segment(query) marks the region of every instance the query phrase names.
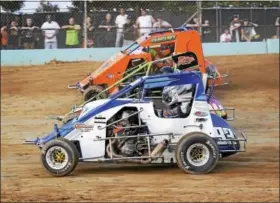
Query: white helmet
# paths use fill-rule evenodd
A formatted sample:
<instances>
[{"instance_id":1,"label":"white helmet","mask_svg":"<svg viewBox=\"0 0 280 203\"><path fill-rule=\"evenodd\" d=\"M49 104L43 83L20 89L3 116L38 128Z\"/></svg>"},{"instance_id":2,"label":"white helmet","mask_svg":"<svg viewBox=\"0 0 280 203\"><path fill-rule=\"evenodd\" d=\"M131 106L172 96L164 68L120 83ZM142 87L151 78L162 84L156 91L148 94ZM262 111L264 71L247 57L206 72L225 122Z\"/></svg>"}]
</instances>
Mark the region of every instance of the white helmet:
<instances>
[{"instance_id":1,"label":"white helmet","mask_svg":"<svg viewBox=\"0 0 280 203\"><path fill-rule=\"evenodd\" d=\"M170 106L176 103L189 102L192 97L192 87L194 87L190 84L185 84L187 85L183 85L166 87L163 89L162 98L163 103L166 105Z\"/></svg>"}]
</instances>

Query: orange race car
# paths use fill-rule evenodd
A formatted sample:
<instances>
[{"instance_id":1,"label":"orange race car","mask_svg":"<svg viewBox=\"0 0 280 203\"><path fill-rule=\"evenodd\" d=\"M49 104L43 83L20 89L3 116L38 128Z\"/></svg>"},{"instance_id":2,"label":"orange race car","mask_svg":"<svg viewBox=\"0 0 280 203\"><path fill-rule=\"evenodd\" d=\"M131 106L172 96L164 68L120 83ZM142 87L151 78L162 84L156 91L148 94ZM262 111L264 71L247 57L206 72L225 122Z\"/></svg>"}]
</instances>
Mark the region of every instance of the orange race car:
<instances>
[{"instance_id":1,"label":"orange race car","mask_svg":"<svg viewBox=\"0 0 280 203\"><path fill-rule=\"evenodd\" d=\"M105 89L111 86L123 78L128 70L140 64L168 56L174 53L181 53L189 51L193 52L197 57L198 66L201 73L209 73L208 66L212 65L212 63L204 58L200 36L199 32L187 27L179 27L181 28L169 29L164 31L151 33L141 37L129 46L123 48L120 52L106 60L98 69L91 73L84 79L74 85L70 85L67 87L78 89L84 96L84 100L86 101L103 91ZM215 81L216 86L225 84L223 77L215 68L215 71L218 76ZM108 89L108 95L116 91L117 91L117 87ZM102 98L107 98L108 96L104 92L99 96ZM211 84L211 79L209 79L207 84ZM159 65L153 68L163 67Z\"/></svg>"}]
</instances>

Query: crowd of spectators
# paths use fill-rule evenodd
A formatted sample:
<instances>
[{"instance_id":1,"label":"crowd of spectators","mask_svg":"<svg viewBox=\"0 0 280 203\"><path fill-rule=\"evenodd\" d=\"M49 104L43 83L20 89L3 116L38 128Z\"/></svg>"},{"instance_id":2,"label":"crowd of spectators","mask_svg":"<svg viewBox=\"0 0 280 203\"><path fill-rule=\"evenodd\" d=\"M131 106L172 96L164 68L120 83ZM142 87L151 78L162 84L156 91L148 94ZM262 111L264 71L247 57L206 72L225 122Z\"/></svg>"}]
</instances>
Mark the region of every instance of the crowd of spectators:
<instances>
[{"instance_id":1,"label":"crowd of spectators","mask_svg":"<svg viewBox=\"0 0 280 203\"><path fill-rule=\"evenodd\" d=\"M124 8L120 8L119 13L114 20L111 14L107 13L104 20L102 20L97 26L93 24L93 19L89 15L86 19L87 41L84 45L80 36L83 35L82 26L75 23L75 19L71 17L67 25L60 26L57 22L53 20L51 15L46 15L46 21L40 27L34 26L32 18L26 18L26 25L19 27L17 21L13 21L9 24L2 27L1 30L1 49L17 49L21 48L28 49L34 49L39 42L40 38L44 37L44 49L56 49L58 46L58 42L57 35L61 30L65 31L65 47L74 48L86 46L89 48L92 47L122 47L124 43L125 34L134 30L134 32L138 37L152 31L160 31L166 28L172 27L172 25L166 21L159 15L154 20L154 16L148 15L146 9L141 9L141 15L136 19L135 23L132 23L131 16L127 15ZM100 34L97 40L96 33Z\"/></svg>"},{"instance_id":2,"label":"crowd of spectators","mask_svg":"<svg viewBox=\"0 0 280 203\"><path fill-rule=\"evenodd\" d=\"M220 42L248 42L257 41L260 39L260 35L256 32L255 28L259 26L255 23L249 22L248 19L240 20L238 15L234 15L232 21L230 22L229 29L225 29L223 33L221 34L220 38ZM272 38L279 38L279 16L276 20L275 25L277 30L276 31L276 35L272 36Z\"/></svg>"},{"instance_id":3,"label":"crowd of spectators","mask_svg":"<svg viewBox=\"0 0 280 203\"><path fill-rule=\"evenodd\" d=\"M7 25L1 27L1 49L17 49L21 48L26 49L34 49L42 38L43 36L44 48L47 49L54 49L58 48L58 33L63 31L65 41L63 43L65 48L94 47L122 47L124 44L124 40L127 33L135 33L136 38L151 32L152 31L160 31L172 27L170 23L163 19L161 15L157 15L155 18L151 15L147 13L146 9L141 9L141 15L135 19L135 23L127 13L124 8L120 8L119 13L114 20L109 12L106 15L102 21L93 23L94 19L88 16L85 24L86 28L76 23L74 17L70 17L67 25L60 26L57 22L53 20L51 15L46 15L46 21L39 27L34 25L32 18L28 17L24 25L19 27L17 20L12 21ZM260 35L256 33L255 27L259 27L257 24L250 22L246 19L240 20L238 15L234 15L229 27L220 35L220 42L247 42L259 40ZM198 18L192 18L193 23L186 24L197 30L201 31L202 41L214 41L209 38L215 37L210 26L209 20L204 20L204 22L200 24ZM276 35L272 38L279 38L279 16L275 23L277 30ZM83 41L84 33L84 28L87 32L87 42Z\"/></svg>"}]
</instances>

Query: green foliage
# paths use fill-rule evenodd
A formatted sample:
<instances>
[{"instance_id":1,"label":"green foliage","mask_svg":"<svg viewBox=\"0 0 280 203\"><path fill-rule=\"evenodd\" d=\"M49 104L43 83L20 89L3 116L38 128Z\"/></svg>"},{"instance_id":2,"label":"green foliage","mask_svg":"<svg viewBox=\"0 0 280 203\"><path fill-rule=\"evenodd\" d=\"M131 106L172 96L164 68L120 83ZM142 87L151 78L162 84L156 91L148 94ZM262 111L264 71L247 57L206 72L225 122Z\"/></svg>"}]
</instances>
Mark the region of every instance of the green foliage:
<instances>
[{"instance_id":1,"label":"green foliage","mask_svg":"<svg viewBox=\"0 0 280 203\"><path fill-rule=\"evenodd\" d=\"M13 1L9 0L11 1L0 1L0 5L3 9L4 10L9 12L13 12L21 9L24 5L24 1Z\"/></svg>"},{"instance_id":2,"label":"green foliage","mask_svg":"<svg viewBox=\"0 0 280 203\"><path fill-rule=\"evenodd\" d=\"M279 1L248 1L237 0L233 1L217 1L217 6L222 7L246 7L244 8L253 7L279 7ZM216 5L216 1L203 1L202 3L202 7L205 8L211 8L215 6Z\"/></svg>"},{"instance_id":3,"label":"green foliage","mask_svg":"<svg viewBox=\"0 0 280 203\"><path fill-rule=\"evenodd\" d=\"M36 12L59 12L59 8L58 5L54 5L47 1L48 2L46 2L42 0L40 1L40 5L36 10Z\"/></svg>"}]
</instances>

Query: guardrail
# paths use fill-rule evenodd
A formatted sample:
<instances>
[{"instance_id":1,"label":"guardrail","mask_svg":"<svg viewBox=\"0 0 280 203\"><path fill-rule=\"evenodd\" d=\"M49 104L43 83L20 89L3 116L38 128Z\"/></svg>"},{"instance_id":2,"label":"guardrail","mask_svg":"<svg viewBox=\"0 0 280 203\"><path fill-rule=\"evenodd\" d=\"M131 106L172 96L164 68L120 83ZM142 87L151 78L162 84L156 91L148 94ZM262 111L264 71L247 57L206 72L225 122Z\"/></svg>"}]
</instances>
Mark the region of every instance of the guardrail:
<instances>
[{"instance_id":1,"label":"guardrail","mask_svg":"<svg viewBox=\"0 0 280 203\"><path fill-rule=\"evenodd\" d=\"M39 49L35 50L1 50L1 67L8 66L21 66L38 65L42 65L50 62L54 60L56 61L67 62L90 61L103 61L118 52L121 48L90 48L86 49L80 48L74 49L57 49L43 50ZM229 43L203 43L203 50L205 56L216 56L239 55L262 54L275 54L279 53L279 39L268 39L267 41L259 42L251 42Z\"/></svg>"}]
</instances>

